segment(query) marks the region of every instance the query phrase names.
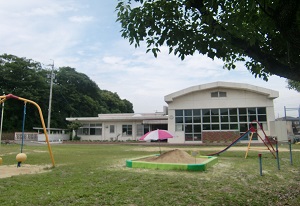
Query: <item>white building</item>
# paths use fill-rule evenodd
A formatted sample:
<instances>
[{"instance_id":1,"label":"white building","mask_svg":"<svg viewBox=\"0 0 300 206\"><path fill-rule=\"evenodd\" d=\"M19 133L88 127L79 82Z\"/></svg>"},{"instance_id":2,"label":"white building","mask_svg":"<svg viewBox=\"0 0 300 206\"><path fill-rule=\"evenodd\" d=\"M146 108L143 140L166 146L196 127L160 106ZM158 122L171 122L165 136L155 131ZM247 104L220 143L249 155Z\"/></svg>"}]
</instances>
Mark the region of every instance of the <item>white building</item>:
<instances>
[{"instance_id":1,"label":"white building","mask_svg":"<svg viewBox=\"0 0 300 206\"><path fill-rule=\"evenodd\" d=\"M277 136L271 132L272 123L275 119L273 100L280 95L277 91L272 90L248 84L225 82L216 82L212 83L195 86L181 90L165 96L165 102L169 105L163 113L141 114L100 114L96 117L67 118L68 121L80 121L83 125L78 134L82 140L99 140L104 141L119 140L123 141L130 140L136 140L147 132L156 129L167 129L175 134L175 138L169 139L168 142L173 143L202 143L218 141L230 141L248 130L252 121L255 120L259 121L267 135ZM254 140L260 141L254 135Z\"/></svg>"},{"instance_id":2,"label":"white building","mask_svg":"<svg viewBox=\"0 0 300 206\"><path fill-rule=\"evenodd\" d=\"M144 134L150 131L157 129L167 129L167 117L164 113L161 112L157 113L147 113L135 114L131 113L115 114L99 114L98 117L91 117L69 118L65 119L72 122L75 121L81 122L83 126L78 130L78 136L83 140L88 140L111 141L121 141L136 140Z\"/></svg>"}]
</instances>

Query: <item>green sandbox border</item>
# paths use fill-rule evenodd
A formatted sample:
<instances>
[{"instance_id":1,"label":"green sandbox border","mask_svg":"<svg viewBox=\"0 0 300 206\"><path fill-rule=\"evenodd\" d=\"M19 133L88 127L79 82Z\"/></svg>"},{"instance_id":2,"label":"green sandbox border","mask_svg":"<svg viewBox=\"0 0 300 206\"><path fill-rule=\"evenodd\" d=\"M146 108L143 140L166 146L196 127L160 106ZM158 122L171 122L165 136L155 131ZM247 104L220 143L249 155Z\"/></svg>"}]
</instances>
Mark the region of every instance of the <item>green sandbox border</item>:
<instances>
[{"instance_id":1,"label":"green sandbox border","mask_svg":"<svg viewBox=\"0 0 300 206\"><path fill-rule=\"evenodd\" d=\"M191 164L171 163L159 163L153 162L139 161L139 159L155 156L159 156L157 155L149 155L151 156L146 156L130 160L126 160L126 167L133 168L155 169L166 170L176 170L195 171L206 171L208 167L209 167L217 163L218 161L217 157L209 156L199 156L199 158L206 158L208 159L200 164Z\"/></svg>"}]
</instances>

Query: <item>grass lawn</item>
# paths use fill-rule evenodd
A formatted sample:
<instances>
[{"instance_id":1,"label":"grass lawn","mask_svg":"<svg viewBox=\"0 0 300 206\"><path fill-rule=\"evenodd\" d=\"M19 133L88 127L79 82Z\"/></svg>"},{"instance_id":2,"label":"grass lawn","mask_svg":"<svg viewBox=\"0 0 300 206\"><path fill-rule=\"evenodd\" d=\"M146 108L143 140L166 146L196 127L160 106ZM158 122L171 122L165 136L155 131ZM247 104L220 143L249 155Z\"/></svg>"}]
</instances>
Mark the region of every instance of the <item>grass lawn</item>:
<instances>
[{"instance_id":1,"label":"grass lawn","mask_svg":"<svg viewBox=\"0 0 300 206\"><path fill-rule=\"evenodd\" d=\"M250 151L246 160L244 151L228 151L218 156L218 163L204 172L172 171L129 168L125 168L125 160L158 153L158 148L152 146L130 145L117 144L113 145L106 144L88 145L73 145L62 144L58 145L51 145L56 164L54 169L49 168L47 172L35 174L21 175L0 179L0 205L7 205L126 205L130 206L151 205L155 206L162 205L265 205L299 205L300 201L300 145L292 145L293 149L298 151L293 151L293 165L290 164L289 151L280 152L280 170L278 170L276 161L270 153L264 152L262 157L263 169L263 176L260 176L259 170L258 151ZM36 146L29 146L25 145L23 150L27 155L26 164L35 165L52 165L46 145ZM20 151L20 145L0 145L0 155L3 160L3 165L16 165L15 157ZM186 147L176 147L186 151L193 149L199 151L202 156L214 152L208 147ZM289 145L282 145L279 149L286 149ZM163 152L174 147L163 147Z\"/></svg>"}]
</instances>

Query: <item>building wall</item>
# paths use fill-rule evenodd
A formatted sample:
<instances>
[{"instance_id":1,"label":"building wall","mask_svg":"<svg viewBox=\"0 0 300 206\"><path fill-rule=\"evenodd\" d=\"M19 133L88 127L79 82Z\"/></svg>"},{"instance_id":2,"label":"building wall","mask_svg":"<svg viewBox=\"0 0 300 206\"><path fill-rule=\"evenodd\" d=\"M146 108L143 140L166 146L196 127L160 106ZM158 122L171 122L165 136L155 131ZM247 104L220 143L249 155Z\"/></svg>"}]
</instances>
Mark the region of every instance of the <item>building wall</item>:
<instances>
[{"instance_id":1,"label":"building wall","mask_svg":"<svg viewBox=\"0 0 300 206\"><path fill-rule=\"evenodd\" d=\"M180 131L176 131L175 124L175 110L180 109L209 109L232 108L239 108L262 107L266 107L267 118L268 122L263 125L265 131L267 135L269 135L270 121L274 121L275 119L273 99L268 98L268 95L249 91L231 88L226 88L218 87L205 90L196 91L179 96L168 102L168 112L169 116L168 121L168 126L170 131L174 132L177 138L167 140L171 143L189 143L185 139L184 132ZM211 97L211 93L216 91L221 91L226 92L227 96L225 97ZM193 141L193 143L200 143L203 141ZM260 139L256 140L260 142Z\"/></svg>"}]
</instances>

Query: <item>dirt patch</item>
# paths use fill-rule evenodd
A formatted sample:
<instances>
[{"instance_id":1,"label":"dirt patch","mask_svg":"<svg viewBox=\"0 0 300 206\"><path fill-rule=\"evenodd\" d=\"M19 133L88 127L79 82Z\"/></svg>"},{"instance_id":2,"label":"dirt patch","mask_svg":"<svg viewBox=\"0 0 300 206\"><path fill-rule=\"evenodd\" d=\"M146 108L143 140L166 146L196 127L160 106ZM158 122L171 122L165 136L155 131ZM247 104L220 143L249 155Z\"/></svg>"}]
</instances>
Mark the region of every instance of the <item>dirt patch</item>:
<instances>
[{"instance_id":1,"label":"dirt patch","mask_svg":"<svg viewBox=\"0 0 300 206\"><path fill-rule=\"evenodd\" d=\"M33 174L42 173L50 171L51 170L45 170L50 167L43 165L34 165L22 164L21 167L17 167L17 165L4 165L0 166L0 178L5 178L18 175L29 174Z\"/></svg>"},{"instance_id":2,"label":"dirt patch","mask_svg":"<svg viewBox=\"0 0 300 206\"><path fill-rule=\"evenodd\" d=\"M178 149L175 149L164 153L159 156L148 157L144 158L138 159L138 161L156 162L163 163L173 163L192 164L199 164L207 160L207 158L196 158L192 156L186 152Z\"/></svg>"}]
</instances>

